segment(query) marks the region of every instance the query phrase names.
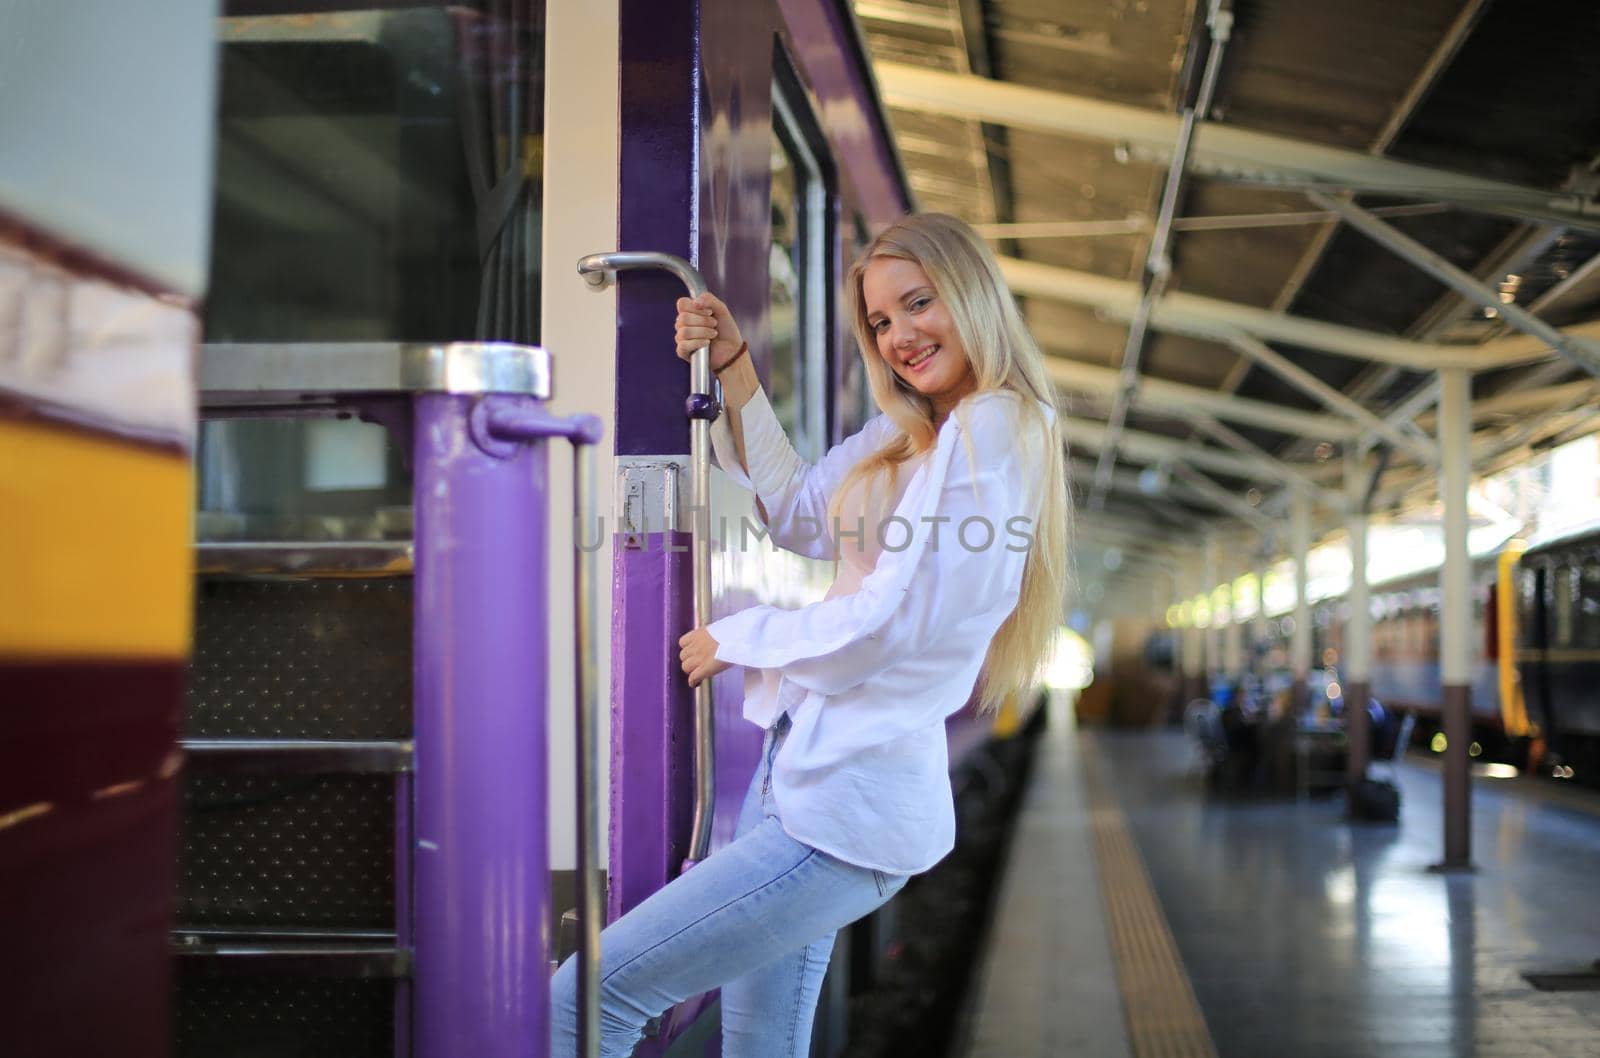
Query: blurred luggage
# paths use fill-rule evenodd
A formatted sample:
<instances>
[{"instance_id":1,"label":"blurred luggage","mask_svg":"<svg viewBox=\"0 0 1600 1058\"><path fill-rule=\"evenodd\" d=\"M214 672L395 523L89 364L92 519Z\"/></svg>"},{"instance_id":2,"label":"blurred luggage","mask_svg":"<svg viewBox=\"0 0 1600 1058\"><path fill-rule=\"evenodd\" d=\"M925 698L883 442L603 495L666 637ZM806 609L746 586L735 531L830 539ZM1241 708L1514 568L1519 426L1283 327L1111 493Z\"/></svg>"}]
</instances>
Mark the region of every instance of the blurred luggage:
<instances>
[{"instance_id":1,"label":"blurred luggage","mask_svg":"<svg viewBox=\"0 0 1600 1058\"><path fill-rule=\"evenodd\" d=\"M1358 820L1381 822L1398 822L1401 798L1399 788L1392 782L1382 780L1362 779L1351 788L1349 796L1349 808L1351 817Z\"/></svg>"}]
</instances>

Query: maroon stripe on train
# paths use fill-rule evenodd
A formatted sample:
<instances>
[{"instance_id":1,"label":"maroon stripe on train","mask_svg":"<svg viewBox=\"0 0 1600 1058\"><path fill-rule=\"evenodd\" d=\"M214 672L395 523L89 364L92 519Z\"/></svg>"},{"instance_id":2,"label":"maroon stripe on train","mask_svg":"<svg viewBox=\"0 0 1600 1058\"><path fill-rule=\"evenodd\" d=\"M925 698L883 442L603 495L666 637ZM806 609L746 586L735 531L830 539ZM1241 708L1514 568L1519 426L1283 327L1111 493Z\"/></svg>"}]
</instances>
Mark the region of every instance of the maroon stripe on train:
<instances>
[{"instance_id":1,"label":"maroon stripe on train","mask_svg":"<svg viewBox=\"0 0 1600 1058\"><path fill-rule=\"evenodd\" d=\"M8 391L0 385L0 420L18 421L97 441L112 441L187 460L190 454L187 445L168 432L131 428L107 422L91 412L36 399Z\"/></svg>"},{"instance_id":2,"label":"maroon stripe on train","mask_svg":"<svg viewBox=\"0 0 1600 1058\"><path fill-rule=\"evenodd\" d=\"M192 299L135 270L107 259L60 236L42 231L23 219L0 212L0 243L9 243L77 278L102 280L115 285L132 289L196 310L198 306Z\"/></svg>"},{"instance_id":3,"label":"maroon stripe on train","mask_svg":"<svg viewBox=\"0 0 1600 1058\"><path fill-rule=\"evenodd\" d=\"M176 882L176 796L173 776L183 680L182 663L0 662L0 845L0 908L4 908L4 945L0 952L0 1022L7 1025L8 1053L42 1055L116 1054L132 1058L155 1058L168 1054L170 981L167 949Z\"/></svg>"}]
</instances>

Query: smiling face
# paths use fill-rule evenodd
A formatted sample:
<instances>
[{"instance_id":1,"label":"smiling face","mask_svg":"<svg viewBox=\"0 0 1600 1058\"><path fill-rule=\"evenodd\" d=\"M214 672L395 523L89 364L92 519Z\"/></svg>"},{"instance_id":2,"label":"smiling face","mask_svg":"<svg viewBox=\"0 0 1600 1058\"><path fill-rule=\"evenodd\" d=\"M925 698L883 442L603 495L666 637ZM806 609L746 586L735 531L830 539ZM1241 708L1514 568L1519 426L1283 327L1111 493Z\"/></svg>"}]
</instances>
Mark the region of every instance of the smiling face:
<instances>
[{"instance_id":1,"label":"smiling face","mask_svg":"<svg viewBox=\"0 0 1600 1058\"><path fill-rule=\"evenodd\" d=\"M929 399L941 418L975 387L977 382L951 313L920 264L903 258L873 257L862 274L862 293L866 319L879 353L893 373L913 389Z\"/></svg>"}]
</instances>

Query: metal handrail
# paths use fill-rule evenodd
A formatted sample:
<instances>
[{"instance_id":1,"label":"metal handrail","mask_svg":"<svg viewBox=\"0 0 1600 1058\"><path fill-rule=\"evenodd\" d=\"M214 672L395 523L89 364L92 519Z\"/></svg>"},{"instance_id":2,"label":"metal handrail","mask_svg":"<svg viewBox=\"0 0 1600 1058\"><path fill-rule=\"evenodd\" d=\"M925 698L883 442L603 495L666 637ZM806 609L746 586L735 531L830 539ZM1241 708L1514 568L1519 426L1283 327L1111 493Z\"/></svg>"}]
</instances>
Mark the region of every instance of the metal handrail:
<instances>
[{"instance_id":1,"label":"metal handrail","mask_svg":"<svg viewBox=\"0 0 1600 1058\"><path fill-rule=\"evenodd\" d=\"M693 617L696 628L711 621L710 488L710 425L721 411L712 391L709 344L693 351L690 362L690 394L685 408L691 423L691 546L693 577ZM713 809L715 762L711 680L704 680L695 688L694 703L695 746L695 800L686 868L704 858L709 850ZM588 255L579 260L576 270L597 291L613 282L617 271L646 269L670 272L684 284L692 299L708 291L701 274L684 259L668 254L652 252L616 252Z\"/></svg>"}]
</instances>

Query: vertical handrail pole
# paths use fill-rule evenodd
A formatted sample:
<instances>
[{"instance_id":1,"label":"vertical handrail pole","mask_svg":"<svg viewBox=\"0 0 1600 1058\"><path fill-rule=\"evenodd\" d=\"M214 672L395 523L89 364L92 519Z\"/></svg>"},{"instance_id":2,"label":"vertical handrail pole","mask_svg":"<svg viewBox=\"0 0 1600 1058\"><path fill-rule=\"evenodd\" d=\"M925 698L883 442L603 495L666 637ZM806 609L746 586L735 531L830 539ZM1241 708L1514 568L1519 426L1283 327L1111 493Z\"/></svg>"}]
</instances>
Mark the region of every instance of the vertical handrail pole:
<instances>
[{"instance_id":1,"label":"vertical handrail pole","mask_svg":"<svg viewBox=\"0 0 1600 1058\"><path fill-rule=\"evenodd\" d=\"M685 408L690 421L691 498L691 555L693 574L693 619L697 628L711 621L710 460L710 425L722 410L712 394L709 344L693 351L690 363L690 394ZM713 810L715 771L712 683L707 679L694 688L694 730L695 796L686 868L704 858L709 850ZM576 263L579 274L595 289L605 289L618 271L646 269L670 272L683 283L692 299L708 291L701 273L686 261L673 255L653 252L618 252L588 255Z\"/></svg>"},{"instance_id":2,"label":"vertical handrail pole","mask_svg":"<svg viewBox=\"0 0 1600 1058\"><path fill-rule=\"evenodd\" d=\"M585 1058L598 1058L600 1037L599 998L600 939L602 908L598 861L601 838L598 805L598 763L599 739L596 650L594 631L598 549L584 548L581 535L574 538L580 554L574 565L575 667L575 690L577 757L577 845L579 931L578 966L579 1054ZM575 534L582 534L594 520L596 509L594 445L573 443Z\"/></svg>"}]
</instances>

